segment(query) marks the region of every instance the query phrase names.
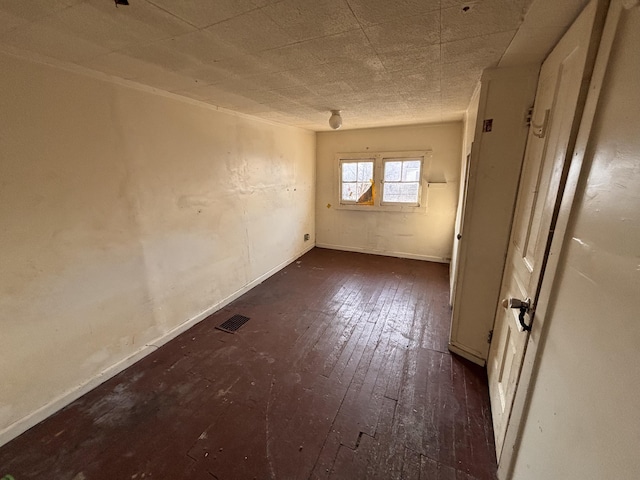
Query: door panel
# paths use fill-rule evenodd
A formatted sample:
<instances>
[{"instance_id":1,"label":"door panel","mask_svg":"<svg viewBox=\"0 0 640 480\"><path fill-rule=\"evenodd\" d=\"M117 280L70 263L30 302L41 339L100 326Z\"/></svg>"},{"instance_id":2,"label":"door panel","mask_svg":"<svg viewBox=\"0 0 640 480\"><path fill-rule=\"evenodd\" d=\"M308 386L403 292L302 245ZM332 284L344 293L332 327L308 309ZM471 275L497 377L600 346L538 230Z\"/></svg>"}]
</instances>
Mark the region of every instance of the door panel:
<instances>
[{"instance_id":1,"label":"door panel","mask_svg":"<svg viewBox=\"0 0 640 480\"><path fill-rule=\"evenodd\" d=\"M553 213L561 192L565 165L570 144L575 135L579 121L576 115L596 12L596 2L591 2L546 59L542 66L520 182L509 247L501 289L501 298L532 299L533 311L548 242L550 238ZM529 334L520 324L517 309L508 309L498 306L494 326L494 334L487 364L497 456L499 460ZM527 312L525 322L530 325L531 319Z\"/></svg>"}]
</instances>

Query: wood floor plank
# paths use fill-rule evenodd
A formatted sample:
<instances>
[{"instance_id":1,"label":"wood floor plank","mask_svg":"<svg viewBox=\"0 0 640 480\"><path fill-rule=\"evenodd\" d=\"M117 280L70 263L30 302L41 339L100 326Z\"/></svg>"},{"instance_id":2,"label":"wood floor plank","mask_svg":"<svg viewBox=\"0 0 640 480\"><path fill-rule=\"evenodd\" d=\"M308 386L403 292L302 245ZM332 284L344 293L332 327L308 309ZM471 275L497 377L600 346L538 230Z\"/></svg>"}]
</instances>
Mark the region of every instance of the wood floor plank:
<instances>
[{"instance_id":1,"label":"wood floor plank","mask_svg":"<svg viewBox=\"0 0 640 480\"><path fill-rule=\"evenodd\" d=\"M362 479L495 480L496 467L485 371L447 352L450 311L448 303L448 265L320 249L316 248L205 320L0 449L0 466L17 479L97 480L154 478L189 479ZM220 331L216 327L236 313L251 318L234 335Z\"/></svg>"},{"instance_id":2,"label":"wood floor plank","mask_svg":"<svg viewBox=\"0 0 640 480\"><path fill-rule=\"evenodd\" d=\"M340 439L340 432L332 428L325 439L313 467L310 477L311 480L321 480L328 479L332 473L339 450L341 446Z\"/></svg>"},{"instance_id":3,"label":"wood floor plank","mask_svg":"<svg viewBox=\"0 0 640 480\"><path fill-rule=\"evenodd\" d=\"M383 403L379 422L377 426L375 435L376 443L372 445L372 450L370 454L371 459L366 478L393 479L401 478L402 466L404 450L404 444L399 440L398 431L398 423L396 422L397 408L397 401L384 397Z\"/></svg>"},{"instance_id":4,"label":"wood floor plank","mask_svg":"<svg viewBox=\"0 0 640 480\"><path fill-rule=\"evenodd\" d=\"M420 480L457 480L456 476L456 472L454 468L449 466L444 465L426 456L422 455L421 458L421 463Z\"/></svg>"},{"instance_id":5,"label":"wood floor plank","mask_svg":"<svg viewBox=\"0 0 640 480\"><path fill-rule=\"evenodd\" d=\"M401 478L404 480L420 480L421 458L420 454L410 449L406 448L404 450L403 464Z\"/></svg>"}]
</instances>

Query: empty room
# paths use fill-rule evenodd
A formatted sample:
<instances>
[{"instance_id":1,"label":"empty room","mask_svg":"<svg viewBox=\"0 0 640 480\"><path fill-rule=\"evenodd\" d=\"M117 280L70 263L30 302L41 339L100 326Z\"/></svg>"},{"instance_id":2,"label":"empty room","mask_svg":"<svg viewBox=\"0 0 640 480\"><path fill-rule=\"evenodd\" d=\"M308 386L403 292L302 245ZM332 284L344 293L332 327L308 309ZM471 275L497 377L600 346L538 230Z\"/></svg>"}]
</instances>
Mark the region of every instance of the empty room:
<instances>
[{"instance_id":1,"label":"empty room","mask_svg":"<svg viewBox=\"0 0 640 480\"><path fill-rule=\"evenodd\" d=\"M640 478L640 325L636 305L640 287L640 17L639 0L28 0L0 3L0 480L207 479L599 480Z\"/></svg>"}]
</instances>

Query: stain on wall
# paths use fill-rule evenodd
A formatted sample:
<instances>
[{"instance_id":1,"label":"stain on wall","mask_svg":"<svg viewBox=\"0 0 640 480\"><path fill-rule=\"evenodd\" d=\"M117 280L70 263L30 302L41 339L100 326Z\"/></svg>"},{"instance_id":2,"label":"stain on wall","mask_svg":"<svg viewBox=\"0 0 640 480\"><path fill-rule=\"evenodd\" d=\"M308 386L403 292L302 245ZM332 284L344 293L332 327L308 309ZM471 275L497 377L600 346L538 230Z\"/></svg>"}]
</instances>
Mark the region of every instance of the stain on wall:
<instances>
[{"instance_id":1,"label":"stain on wall","mask_svg":"<svg viewBox=\"0 0 640 480\"><path fill-rule=\"evenodd\" d=\"M162 95L136 89L0 53L3 87L0 91L0 247L2 254L0 285L0 329L4 348L0 369L0 434L133 354L297 256L311 245L302 238L308 232L314 239L315 163L315 134L304 130L274 125Z\"/></svg>"}]
</instances>

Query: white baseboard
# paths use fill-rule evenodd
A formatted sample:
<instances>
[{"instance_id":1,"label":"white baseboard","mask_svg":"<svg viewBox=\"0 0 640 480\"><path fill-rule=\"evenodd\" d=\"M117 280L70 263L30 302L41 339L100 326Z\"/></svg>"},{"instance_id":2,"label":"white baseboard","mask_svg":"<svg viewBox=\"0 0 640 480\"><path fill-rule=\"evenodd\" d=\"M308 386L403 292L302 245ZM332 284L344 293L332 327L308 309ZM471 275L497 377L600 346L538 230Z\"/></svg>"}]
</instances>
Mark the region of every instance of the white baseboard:
<instances>
[{"instance_id":1,"label":"white baseboard","mask_svg":"<svg viewBox=\"0 0 640 480\"><path fill-rule=\"evenodd\" d=\"M317 247L322 248L345 251L378 255L419 260L441 263L450 263L451 258L440 257L425 255L402 252L374 250L368 248L337 245L320 243L316 243Z\"/></svg>"},{"instance_id":2,"label":"white baseboard","mask_svg":"<svg viewBox=\"0 0 640 480\"><path fill-rule=\"evenodd\" d=\"M187 330L217 311L221 309L248 291L285 267L312 249L315 245L311 244L296 255L276 266L232 294L189 319L183 323L143 346L137 351L104 370L80 385L60 395L45 405L0 431L0 446L4 445L90 391L105 382Z\"/></svg>"},{"instance_id":3,"label":"white baseboard","mask_svg":"<svg viewBox=\"0 0 640 480\"><path fill-rule=\"evenodd\" d=\"M476 354L470 352L463 347L459 346L454 343L449 343L448 346L449 351L462 357L470 361L483 367L486 365L486 359L481 357Z\"/></svg>"}]
</instances>

